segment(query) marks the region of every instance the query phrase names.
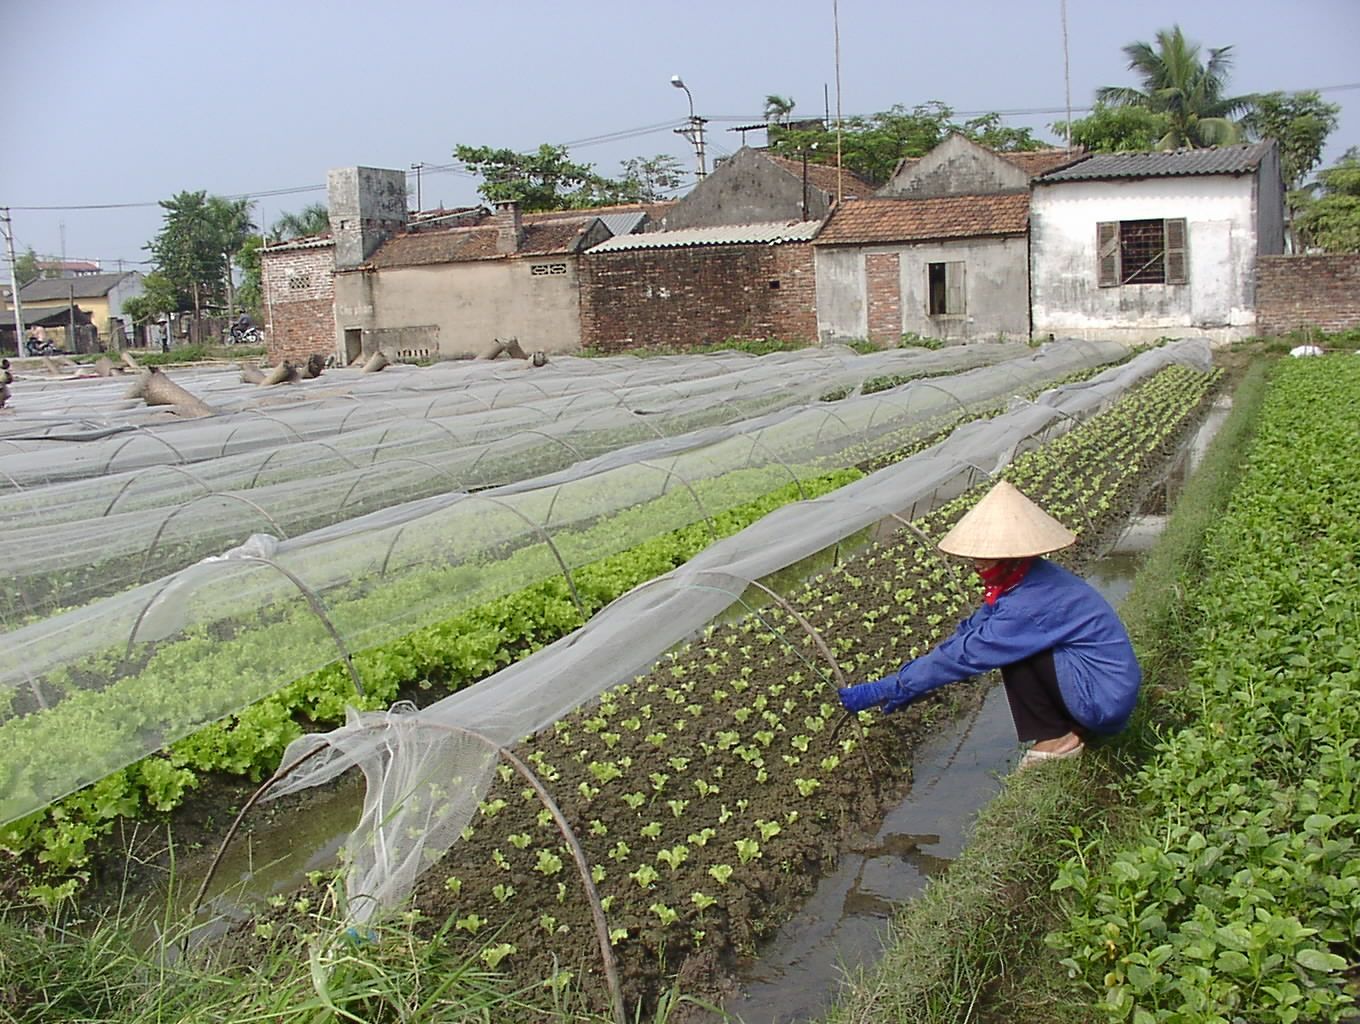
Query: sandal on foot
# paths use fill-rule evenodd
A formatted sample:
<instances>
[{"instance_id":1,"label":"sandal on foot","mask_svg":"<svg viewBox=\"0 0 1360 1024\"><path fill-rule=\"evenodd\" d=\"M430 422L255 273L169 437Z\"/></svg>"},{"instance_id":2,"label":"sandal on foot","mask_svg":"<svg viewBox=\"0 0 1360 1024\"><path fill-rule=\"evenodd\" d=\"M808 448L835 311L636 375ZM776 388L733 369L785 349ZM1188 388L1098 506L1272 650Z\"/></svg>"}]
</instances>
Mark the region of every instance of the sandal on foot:
<instances>
[{"instance_id":1,"label":"sandal on foot","mask_svg":"<svg viewBox=\"0 0 1360 1024\"><path fill-rule=\"evenodd\" d=\"M1084 750L1084 743L1079 742L1075 747L1061 751L1046 751L1031 749L1026 751L1018 763L1017 770L1024 769L1049 760L1073 758L1080 755Z\"/></svg>"}]
</instances>

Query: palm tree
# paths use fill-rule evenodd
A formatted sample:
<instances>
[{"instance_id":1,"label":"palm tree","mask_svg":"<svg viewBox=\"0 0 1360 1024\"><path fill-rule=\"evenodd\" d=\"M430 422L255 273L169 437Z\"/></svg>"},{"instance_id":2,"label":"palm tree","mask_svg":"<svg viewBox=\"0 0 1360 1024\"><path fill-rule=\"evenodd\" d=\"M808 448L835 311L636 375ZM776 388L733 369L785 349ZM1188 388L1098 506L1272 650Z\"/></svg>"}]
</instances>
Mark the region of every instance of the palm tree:
<instances>
[{"instance_id":1,"label":"palm tree","mask_svg":"<svg viewBox=\"0 0 1360 1024\"><path fill-rule=\"evenodd\" d=\"M298 212L286 212L277 219L270 229L270 242L281 242L296 238L322 234L330 231L328 207L322 203L311 203Z\"/></svg>"},{"instance_id":2,"label":"palm tree","mask_svg":"<svg viewBox=\"0 0 1360 1024\"><path fill-rule=\"evenodd\" d=\"M775 94L765 96L764 107L764 115L767 123L773 123L780 126L784 126L796 103L792 97L786 97Z\"/></svg>"},{"instance_id":3,"label":"palm tree","mask_svg":"<svg viewBox=\"0 0 1360 1024\"><path fill-rule=\"evenodd\" d=\"M1165 115L1170 127L1157 144L1160 149L1230 144L1239 141L1243 132L1234 118L1249 111L1253 104L1253 96L1226 97L1224 93L1232 61L1231 46L1211 48L1207 64L1200 61L1199 45L1186 40L1179 25L1157 33L1155 47L1144 42L1136 42L1122 48L1129 59L1128 67L1141 78L1142 90L1126 87L1103 87L1097 91L1097 101L1106 105L1139 107Z\"/></svg>"}]
</instances>

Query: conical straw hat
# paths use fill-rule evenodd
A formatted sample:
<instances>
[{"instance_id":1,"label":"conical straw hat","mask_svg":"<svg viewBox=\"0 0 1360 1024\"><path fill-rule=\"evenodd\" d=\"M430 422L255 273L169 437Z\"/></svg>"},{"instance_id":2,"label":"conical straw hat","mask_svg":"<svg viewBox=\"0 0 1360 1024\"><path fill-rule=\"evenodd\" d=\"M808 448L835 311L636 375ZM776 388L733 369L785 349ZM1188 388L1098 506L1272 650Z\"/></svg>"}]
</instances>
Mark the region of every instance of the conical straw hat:
<instances>
[{"instance_id":1,"label":"conical straw hat","mask_svg":"<svg viewBox=\"0 0 1360 1024\"><path fill-rule=\"evenodd\" d=\"M1034 503L1007 481L995 485L974 508L964 515L937 545L944 553L973 558L1015 558L1039 555L1070 546L1076 541L1075 535Z\"/></svg>"}]
</instances>

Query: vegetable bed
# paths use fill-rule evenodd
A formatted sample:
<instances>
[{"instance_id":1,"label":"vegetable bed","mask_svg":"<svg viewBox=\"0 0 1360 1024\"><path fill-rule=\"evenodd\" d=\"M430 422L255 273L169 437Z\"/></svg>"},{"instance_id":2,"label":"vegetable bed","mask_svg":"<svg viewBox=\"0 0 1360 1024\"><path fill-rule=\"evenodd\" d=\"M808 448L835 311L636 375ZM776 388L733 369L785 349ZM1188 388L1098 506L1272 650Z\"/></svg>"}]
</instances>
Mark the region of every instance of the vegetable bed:
<instances>
[{"instance_id":1,"label":"vegetable bed","mask_svg":"<svg viewBox=\"0 0 1360 1024\"><path fill-rule=\"evenodd\" d=\"M711 627L646 674L526 742L520 752L555 797L584 847L623 971L628 1006L652 1004L671 976L712 984L780 923L833 860L846 834L873 821L904 789L910 749L940 717L980 698L984 684L946 688L895 716L861 715L858 722L841 723L833 673L808 630L774 605ZM562 993L579 990L596 1009L607 1006L590 917L568 850L532 790L506 766L460 842L418 882L415 905L428 928L451 922L457 946L523 983ZM1065 560L1078 568L1138 502L1213 386L1214 376L1174 367L1164 371L1110 409L1043 448L1020 457L1004 474L1082 536ZM900 532L809 582L788 600L832 650L846 681L857 681L889 672L950 630L976 595L973 583L909 532ZM939 537L981 490L918 522L928 537Z\"/></svg>"}]
</instances>

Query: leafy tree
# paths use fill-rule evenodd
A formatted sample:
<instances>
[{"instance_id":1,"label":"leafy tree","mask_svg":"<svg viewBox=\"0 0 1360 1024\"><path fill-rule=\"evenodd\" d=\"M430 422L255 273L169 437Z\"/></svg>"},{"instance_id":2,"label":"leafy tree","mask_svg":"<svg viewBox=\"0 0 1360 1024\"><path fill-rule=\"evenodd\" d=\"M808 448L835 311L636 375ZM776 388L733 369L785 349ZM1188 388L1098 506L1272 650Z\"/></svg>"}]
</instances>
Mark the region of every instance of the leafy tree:
<instances>
[{"instance_id":1,"label":"leafy tree","mask_svg":"<svg viewBox=\"0 0 1360 1024\"><path fill-rule=\"evenodd\" d=\"M158 271L153 271L143 277L143 293L124 300L123 311L136 324L143 324L168 313L177 311L181 308L179 292L167 276Z\"/></svg>"},{"instance_id":2,"label":"leafy tree","mask_svg":"<svg viewBox=\"0 0 1360 1024\"><path fill-rule=\"evenodd\" d=\"M159 203L165 212L162 229L146 248L152 253L157 269L171 285L176 297L175 309L193 308L196 315L201 315L204 304L223 301L230 262L256 228L250 219L249 200L231 200L217 196L208 196L205 191L186 192Z\"/></svg>"},{"instance_id":3,"label":"leafy tree","mask_svg":"<svg viewBox=\"0 0 1360 1024\"><path fill-rule=\"evenodd\" d=\"M328 208L325 203L311 203L298 212L286 212L279 217L269 229L268 241L272 243L327 233L330 229Z\"/></svg>"},{"instance_id":4,"label":"leafy tree","mask_svg":"<svg viewBox=\"0 0 1360 1024\"><path fill-rule=\"evenodd\" d=\"M454 156L470 170L482 176L484 181L477 191L489 202L515 201L526 211L584 208L618 202L627 198L622 183L599 176L591 165L575 163L568 159L568 149L563 146L544 144L535 152L519 153L509 149L460 145L455 147Z\"/></svg>"},{"instance_id":5,"label":"leafy tree","mask_svg":"<svg viewBox=\"0 0 1360 1024\"><path fill-rule=\"evenodd\" d=\"M35 251L31 247L16 257L14 265L14 272L17 283L21 289L28 284L42 276L38 258Z\"/></svg>"},{"instance_id":6,"label":"leafy tree","mask_svg":"<svg viewBox=\"0 0 1360 1024\"><path fill-rule=\"evenodd\" d=\"M1258 139L1275 139L1279 142L1283 177L1287 188L1296 189L1302 186L1304 180L1321 162L1321 156L1327 137L1337 127L1341 106L1323 101L1316 91L1291 93L1275 92L1257 95L1253 109L1243 118L1243 125L1251 138Z\"/></svg>"},{"instance_id":7,"label":"leafy tree","mask_svg":"<svg viewBox=\"0 0 1360 1024\"><path fill-rule=\"evenodd\" d=\"M1254 108L1243 118L1243 125L1250 137L1257 139L1275 139L1279 143L1282 175L1286 189L1286 211L1292 246L1297 249L1297 240L1294 223L1300 209L1308 200L1309 192L1303 188L1305 179L1321 162L1321 154L1327 138L1337 126L1341 109L1339 105L1323 102L1317 92L1301 92L1290 94L1274 92L1256 96Z\"/></svg>"},{"instance_id":8,"label":"leafy tree","mask_svg":"<svg viewBox=\"0 0 1360 1024\"><path fill-rule=\"evenodd\" d=\"M260 250L267 243L264 237L257 234L249 236L235 258L236 265L242 270L242 281L236 293L237 305L259 315L262 304L262 290Z\"/></svg>"},{"instance_id":9,"label":"leafy tree","mask_svg":"<svg viewBox=\"0 0 1360 1024\"><path fill-rule=\"evenodd\" d=\"M1097 91L1097 102L1116 107L1139 107L1167 117L1167 129L1156 146L1162 149L1230 144L1239 141L1241 130L1234 118L1251 110L1252 96L1229 97L1224 94L1232 61L1231 46L1210 48L1207 64L1199 59L1199 45L1186 40L1179 26L1157 32L1155 46L1140 41L1124 46L1123 51L1129 59L1128 67L1141 79L1142 88L1104 87Z\"/></svg>"},{"instance_id":10,"label":"leafy tree","mask_svg":"<svg viewBox=\"0 0 1360 1024\"><path fill-rule=\"evenodd\" d=\"M670 192L682 186L685 180L684 173L679 160L670 155L658 155L651 158L636 157L622 162L624 173L620 183L621 189L627 201L652 202L667 198Z\"/></svg>"},{"instance_id":11,"label":"leafy tree","mask_svg":"<svg viewBox=\"0 0 1360 1024\"><path fill-rule=\"evenodd\" d=\"M872 116L847 118L842 122L840 148L843 166L874 184L885 182L903 157L922 156L953 132L959 132L981 143L1003 151L1036 149L1040 146L1027 129L1010 129L1001 127L999 115L990 114L959 124L952 120L953 110L937 100L909 109L899 104ZM807 152L813 162L834 164L837 151L837 134L835 125L788 128L771 137L770 150L781 155L795 157Z\"/></svg>"},{"instance_id":12,"label":"leafy tree","mask_svg":"<svg viewBox=\"0 0 1360 1024\"><path fill-rule=\"evenodd\" d=\"M1160 142L1171 128L1166 115L1143 107L1133 106L1112 106L1098 101L1091 114L1071 122L1071 140L1073 145L1095 152L1141 151L1157 149ZM1049 127L1060 136L1066 136L1067 122L1056 122Z\"/></svg>"},{"instance_id":13,"label":"leafy tree","mask_svg":"<svg viewBox=\"0 0 1360 1024\"><path fill-rule=\"evenodd\" d=\"M1360 252L1360 147L1350 147L1334 166L1318 173L1320 196L1305 202L1296 222L1299 232L1308 243L1329 252Z\"/></svg>"}]
</instances>

